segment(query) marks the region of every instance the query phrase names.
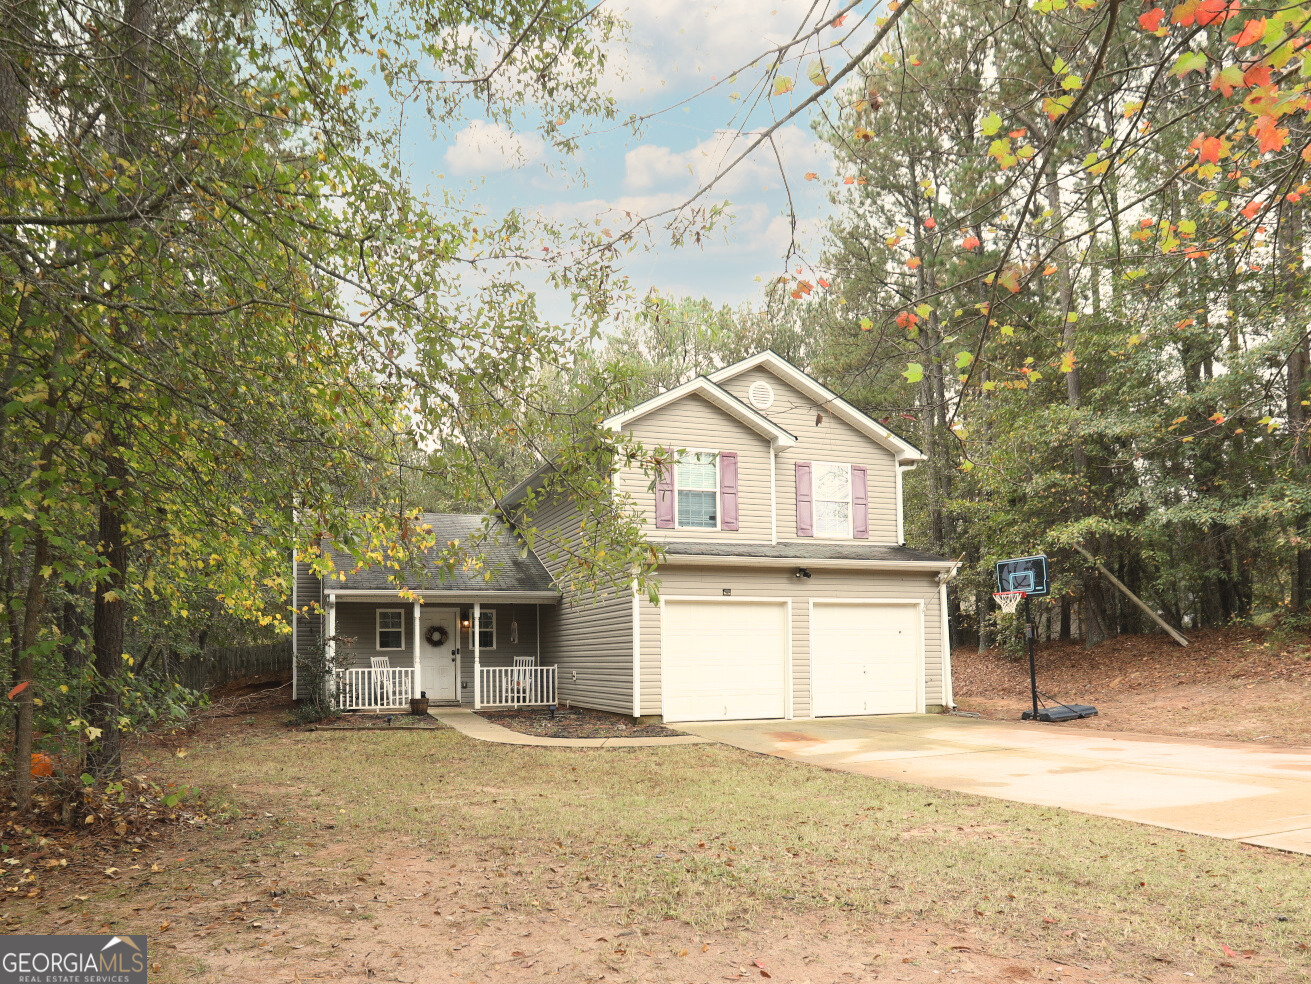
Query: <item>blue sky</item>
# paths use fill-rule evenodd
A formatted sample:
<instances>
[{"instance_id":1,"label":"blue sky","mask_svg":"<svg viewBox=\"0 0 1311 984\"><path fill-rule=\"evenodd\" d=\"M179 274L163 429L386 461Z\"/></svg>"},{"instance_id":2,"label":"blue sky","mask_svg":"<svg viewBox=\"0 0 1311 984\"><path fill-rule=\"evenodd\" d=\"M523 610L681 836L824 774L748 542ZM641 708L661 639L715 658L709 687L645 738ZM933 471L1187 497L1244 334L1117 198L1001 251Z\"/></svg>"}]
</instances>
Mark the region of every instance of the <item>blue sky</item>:
<instances>
[{"instance_id":1,"label":"blue sky","mask_svg":"<svg viewBox=\"0 0 1311 984\"><path fill-rule=\"evenodd\" d=\"M534 209L552 217L599 221L602 227L620 227L622 209L648 215L684 200L722 163L728 150L744 146L728 134L759 73L744 73L736 82L671 111L666 108L722 78L794 32L807 16L831 19L839 4L814 6L809 0L675 0L646 4L609 0L631 26L628 39L614 51L609 87L619 101L619 117L659 112L639 138L623 127L576 120L579 127L595 126L575 160L559 162L528 127L517 132L474 118L435 138L415 138L409 148L413 185L437 195L450 190L495 215L511 207ZM735 221L701 246L661 247L633 254L624 265L639 295L653 287L668 295L701 296L732 305L761 297L762 281L782 273L789 236L784 186L773 153L763 146L710 194L713 201L731 201ZM831 172L806 118L799 117L779 131L776 141L801 224L797 236L814 260ZM746 121L747 128L767 125L813 91L804 63L784 70L798 77L793 93L761 100ZM855 26L854 14L844 29L825 32L835 40ZM804 174L817 171L821 180L805 181Z\"/></svg>"}]
</instances>

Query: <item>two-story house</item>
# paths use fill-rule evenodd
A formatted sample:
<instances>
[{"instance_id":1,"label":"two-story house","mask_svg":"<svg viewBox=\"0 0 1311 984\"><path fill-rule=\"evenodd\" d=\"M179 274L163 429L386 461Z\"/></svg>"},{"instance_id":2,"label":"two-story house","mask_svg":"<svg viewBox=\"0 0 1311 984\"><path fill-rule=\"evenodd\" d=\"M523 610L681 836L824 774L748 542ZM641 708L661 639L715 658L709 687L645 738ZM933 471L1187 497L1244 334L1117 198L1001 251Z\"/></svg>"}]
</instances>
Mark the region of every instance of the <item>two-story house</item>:
<instances>
[{"instance_id":1,"label":"two-story house","mask_svg":"<svg viewBox=\"0 0 1311 984\"><path fill-rule=\"evenodd\" d=\"M772 352L765 352L672 389L605 422L647 446L679 450L678 460L654 479L639 468L620 469L613 481L639 505L649 538L664 547L658 604L632 591L577 599L556 588L549 564L519 554L511 529L499 529L495 583L451 584L404 605L378 594L380 575L366 571L318 584L298 566L298 604L319 600L328 612L327 636L337 639L348 622L367 643L356 650L356 691L369 673L392 672L391 699L422 689L432 698L480 705L555 701L668 721L792 718L925 711L952 704L945 582L954 562L904 547L902 474L925 459L917 449ZM572 505L562 500L537 503L536 524L567 537L579 527ZM546 466L500 502L501 512L513 520ZM440 538L477 518L429 515ZM323 631L314 617L298 618L298 645ZM389 646L396 658L380 662Z\"/></svg>"}]
</instances>

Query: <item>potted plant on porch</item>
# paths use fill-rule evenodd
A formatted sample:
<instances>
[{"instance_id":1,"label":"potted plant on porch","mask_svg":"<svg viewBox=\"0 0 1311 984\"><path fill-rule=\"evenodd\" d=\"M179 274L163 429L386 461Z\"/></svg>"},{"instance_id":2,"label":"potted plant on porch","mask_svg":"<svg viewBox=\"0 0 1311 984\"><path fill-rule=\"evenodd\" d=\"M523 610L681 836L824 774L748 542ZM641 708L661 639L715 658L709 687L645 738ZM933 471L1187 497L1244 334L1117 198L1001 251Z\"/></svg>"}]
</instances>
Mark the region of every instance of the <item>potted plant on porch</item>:
<instances>
[{"instance_id":1,"label":"potted plant on porch","mask_svg":"<svg viewBox=\"0 0 1311 984\"><path fill-rule=\"evenodd\" d=\"M421 692L420 697L412 697L410 700L410 713L414 716L420 716L428 714L429 704L429 700L425 692Z\"/></svg>"}]
</instances>

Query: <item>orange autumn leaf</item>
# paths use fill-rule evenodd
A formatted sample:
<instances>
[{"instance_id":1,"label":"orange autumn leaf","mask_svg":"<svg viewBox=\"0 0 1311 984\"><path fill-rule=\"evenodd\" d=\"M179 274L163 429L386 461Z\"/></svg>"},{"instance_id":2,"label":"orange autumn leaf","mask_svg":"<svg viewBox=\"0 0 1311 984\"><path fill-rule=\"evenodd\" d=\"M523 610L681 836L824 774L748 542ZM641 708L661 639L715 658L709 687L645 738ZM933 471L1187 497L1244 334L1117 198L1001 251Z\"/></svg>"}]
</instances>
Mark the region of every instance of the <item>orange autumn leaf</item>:
<instances>
[{"instance_id":1,"label":"orange autumn leaf","mask_svg":"<svg viewBox=\"0 0 1311 984\"><path fill-rule=\"evenodd\" d=\"M847 18L847 14L840 14L831 21L831 26L835 28L840 27L844 24Z\"/></svg>"},{"instance_id":2,"label":"orange autumn leaf","mask_svg":"<svg viewBox=\"0 0 1311 984\"><path fill-rule=\"evenodd\" d=\"M922 264L921 258L917 256L912 256L907 262L907 266L912 270L919 268Z\"/></svg>"},{"instance_id":3,"label":"orange autumn leaf","mask_svg":"<svg viewBox=\"0 0 1311 984\"><path fill-rule=\"evenodd\" d=\"M1022 128L1010 131L1009 131L1008 135L1010 138L1017 139L1023 138L1027 133L1027 128Z\"/></svg>"},{"instance_id":4,"label":"orange autumn leaf","mask_svg":"<svg viewBox=\"0 0 1311 984\"><path fill-rule=\"evenodd\" d=\"M1195 17L1196 23L1200 26L1208 26L1212 24L1220 24L1229 19L1238 15L1241 10L1240 0L1203 0L1196 8Z\"/></svg>"},{"instance_id":5,"label":"orange autumn leaf","mask_svg":"<svg viewBox=\"0 0 1311 984\"><path fill-rule=\"evenodd\" d=\"M851 185L855 183L855 178L851 176L843 178L843 183L847 185Z\"/></svg>"},{"instance_id":6,"label":"orange autumn leaf","mask_svg":"<svg viewBox=\"0 0 1311 984\"><path fill-rule=\"evenodd\" d=\"M1043 273L1044 276L1049 276L1054 274L1058 272L1058 266L1054 265L1049 265L1044 268Z\"/></svg>"},{"instance_id":7,"label":"orange autumn leaf","mask_svg":"<svg viewBox=\"0 0 1311 984\"><path fill-rule=\"evenodd\" d=\"M1206 137L1201 140L1199 151L1199 160L1203 163L1210 163L1214 164L1219 162L1223 149L1223 141L1217 137Z\"/></svg>"},{"instance_id":8,"label":"orange autumn leaf","mask_svg":"<svg viewBox=\"0 0 1311 984\"><path fill-rule=\"evenodd\" d=\"M1238 47L1244 47L1252 45L1263 38L1266 30L1266 18L1247 19L1243 30L1234 35L1229 39Z\"/></svg>"},{"instance_id":9,"label":"orange autumn leaf","mask_svg":"<svg viewBox=\"0 0 1311 984\"><path fill-rule=\"evenodd\" d=\"M961 247L966 250L975 250L981 245L980 240L975 236L972 235L965 238L961 243Z\"/></svg>"},{"instance_id":10,"label":"orange autumn leaf","mask_svg":"<svg viewBox=\"0 0 1311 984\"><path fill-rule=\"evenodd\" d=\"M11 689L8 693L8 699L13 700L15 696L27 689L30 684L30 681L23 681Z\"/></svg>"},{"instance_id":11,"label":"orange autumn leaf","mask_svg":"<svg viewBox=\"0 0 1311 984\"><path fill-rule=\"evenodd\" d=\"M930 230L936 228L936 219L931 216L924 220L923 225L924 228Z\"/></svg>"},{"instance_id":12,"label":"orange autumn leaf","mask_svg":"<svg viewBox=\"0 0 1311 984\"><path fill-rule=\"evenodd\" d=\"M1157 31L1161 27L1161 22L1165 15L1164 9L1160 8L1153 8L1138 16L1138 22L1141 28L1146 31L1153 32Z\"/></svg>"},{"instance_id":13,"label":"orange autumn leaf","mask_svg":"<svg viewBox=\"0 0 1311 984\"><path fill-rule=\"evenodd\" d=\"M1260 152L1271 152L1283 149L1289 130L1277 126L1277 119L1271 115L1262 115L1251 128L1251 133L1258 138L1258 144Z\"/></svg>"},{"instance_id":14,"label":"orange autumn leaf","mask_svg":"<svg viewBox=\"0 0 1311 984\"><path fill-rule=\"evenodd\" d=\"M1172 23L1185 27L1193 25L1196 11L1200 0L1185 0L1172 8L1170 18Z\"/></svg>"},{"instance_id":15,"label":"orange autumn leaf","mask_svg":"<svg viewBox=\"0 0 1311 984\"><path fill-rule=\"evenodd\" d=\"M817 172L808 172L804 174L804 179L808 181L812 181L817 180L818 176Z\"/></svg>"},{"instance_id":16,"label":"orange autumn leaf","mask_svg":"<svg viewBox=\"0 0 1311 984\"><path fill-rule=\"evenodd\" d=\"M1241 214L1249 220L1254 219L1261 210L1263 204L1258 200L1253 200L1241 210Z\"/></svg>"},{"instance_id":17,"label":"orange autumn leaf","mask_svg":"<svg viewBox=\"0 0 1311 984\"><path fill-rule=\"evenodd\" d=\"M820 287L826 289L830 287L830 282L824 278L818 278L818 283Z\"/></svg>"},{"instance_id":18,"label":"orange autumn leaf","mask_svg":"<svg viewBox=\"0 0 1311 984\"><path fill-rule=\"evenodd\" d=\"M898 313L895 320L898 327L905 329L912 327L918 324L919 320L918 316L911 312L903 311Z\"/></svg>"},{"instance_id":19,"label":"orange autumn leaf","mask_svg":"<svg viewBox=\"0 0 1311 984\"><path fill-rule=\"evenodd\" d=\"M1185 253L1185 258L1190 259L1203 259L1209 256L1209 250L1193 250Z\"/></svg>"},{"instance_id":20,"label":"orange autumn leaf","mask_svg":"<svg viewBox=\"0 0 1311 984\"><path fill-rule=\"evenodd\" d=\"M30 774L34 777L50 777L54 775L53 762L48 754L41 752L33 752L30 757Z\"/></svg>"},{"instance_id":21,"label":"orange autumn leaf","mask_svg":"<svg viewBox=\"0 0 1311 984\"><path fill-rule=\"evenodd\" d=\"M1267 65L1255 65L1245 71L1243 78L1243 85L1246 87L1262 87L1270 84L1270 76L1271 68Z\"/></svg>"}]
</instances>

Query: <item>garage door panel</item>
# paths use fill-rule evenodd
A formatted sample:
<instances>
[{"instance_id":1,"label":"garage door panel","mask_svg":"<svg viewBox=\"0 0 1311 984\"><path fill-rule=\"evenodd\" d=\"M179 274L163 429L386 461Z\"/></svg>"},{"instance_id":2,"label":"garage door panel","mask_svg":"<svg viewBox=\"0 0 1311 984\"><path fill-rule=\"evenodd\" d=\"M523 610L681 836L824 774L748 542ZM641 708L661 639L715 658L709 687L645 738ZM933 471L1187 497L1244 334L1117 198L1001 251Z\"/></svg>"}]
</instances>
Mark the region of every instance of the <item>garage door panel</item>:
<instances>
[{"instance_id":1,"label":"garage door panel","mask_svg":"<svg viewBox=\"0 0 1311 984\"><path fill-rule=\"evenodd\" d=\"M813 715L817 717L885 713L911 713L919 710L921 631L918 605L834 604L815 603L812 610L811 653Z\"/></svg>"},{"instance_id":2,"label":"garage door panel","mask_svg":"<svg viewBox=\"0 0 1311 984\"><path fill-rule=\"evenodd\" d=\"M663 611L663 717L668 721L782 718L786 713L786 669L788 628L787 605L777 603L666 601Z\"/></svg>"}]
</instances>

